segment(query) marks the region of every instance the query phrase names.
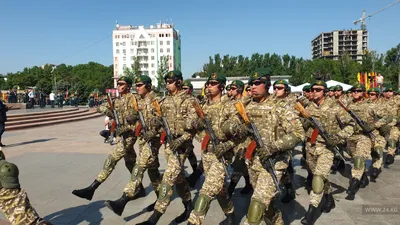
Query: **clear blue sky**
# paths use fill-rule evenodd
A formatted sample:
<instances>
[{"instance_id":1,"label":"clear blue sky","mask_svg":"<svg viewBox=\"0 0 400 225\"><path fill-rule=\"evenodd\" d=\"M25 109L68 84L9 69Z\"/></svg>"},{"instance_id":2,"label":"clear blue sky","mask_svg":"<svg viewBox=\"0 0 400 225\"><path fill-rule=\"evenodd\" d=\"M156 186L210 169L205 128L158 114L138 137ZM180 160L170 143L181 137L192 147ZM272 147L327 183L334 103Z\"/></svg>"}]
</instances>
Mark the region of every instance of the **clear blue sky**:
<instances>
[{"instance_id":1,"label":"clear blue sky","mask_svg":"<svg viewBox=\"0 0 400 225\"><path fill-rule=\"evenodd\" d=\"M112 41L111 37L88 48L86 47L111 35L116 19L122 25L154 25L161 20L171 19L181 33L182 43L182 71L186 77L200 70L210 55L217 53L224 54L249 56L253 53L268 53L288 54L310 59L310 41L321 32L342 29L356 29L352 22L361 17L362 9L366 9L369 14L395 1L393 0L338 0L334 1L316 0L255 0L241 1L233 0L171 1L151 0L143 1L121 0L117 1L105 0L70 0L66 1L54 0L15 0L1 2L0 13L0 73L15 72L26 67L48 63L58 64L63 63L74 65L93 61L108 65L112 65ZM400 43L400 3L366 20L370 34L369 48L382 53Z\"/></svg>"}]
</instances>

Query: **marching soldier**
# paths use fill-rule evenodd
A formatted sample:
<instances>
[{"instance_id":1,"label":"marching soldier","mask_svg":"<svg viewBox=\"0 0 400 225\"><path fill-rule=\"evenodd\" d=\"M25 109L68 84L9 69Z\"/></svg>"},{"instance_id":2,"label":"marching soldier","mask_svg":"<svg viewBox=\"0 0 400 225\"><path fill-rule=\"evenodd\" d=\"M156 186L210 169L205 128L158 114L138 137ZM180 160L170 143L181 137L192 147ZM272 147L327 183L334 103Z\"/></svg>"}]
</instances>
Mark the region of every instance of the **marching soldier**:
<instances>
[{"instance_id":1,"label":"marching soldier","mask_svg":"<svg viewBox=\"0 0 400 225\"><path fill-rule=\"evenodd\" d=\"M203 184L193 210L190 215L188 224L195 225L202 224L204 220L213 198L216 197L223 211L227 217L225 221L228 224L234 224L234 208L233 203L226 191L225 177L227 176L224 167L226 166L225 162L221 162L222 157L233 154L232 150L235 145L234 139L229 139L226 135L225 129L222 129L223 125L227 122L230 117L236 116L231 102L222 102L222 93L225 87L226 79L222 74L213 73L208 78L206 84L207 86L208 98L207 102L203 105L203 109L211 123L209 124L212 128L219 142L214 149L211 143L212 141L203 144L207 145L205 150L201 152L205 178L205 182ZM200 118L192 124L192 129L196 130L204 128L204 121ZM235 123L231 123L227 124L228 127Z\"/></svg>"},{"instance_id":2,"label":"marching soldier","mask_svg":"<svg viewBox=\"0 0 400 225\"><path fill-rule=\"evenodd\" d=\"M298 119L297 113L294 112L293 105L286 105L289 102L281 101L276 105L276 99L269 95L268 91L270 83L269 76L263 77L264 74L260 71L251 75L248 82L251 87L252 95L252 101L245 107L250 120L255 124L261 137L263 146L257 146L256 153L248 163L249 172L252 183L255 187L248 210L248 216L244 224L254 225L261 224L265 211L267 210L266 216L274 224L283 224L281 213L276 213L274 207L270 204L277 192L277 188L275 184L272 176L263 165L266 160L270 159L274 160L273 169L276 175L276 184L279 184L283 175L287 170L289 159L288 152L304 139L304 132L301 123ZM285 86L282 90L288 90ZM246 140L247 143L251 140Z\"/></svg>"},{"instance_id":3,"label":"marching soldier","mask_svg":"<svg viewBox=\"0 0 400 225\"><path fill-rule=\"evenodd\" d=\"M14 164L6 161L5 156L0 146L0 211L2 212L12 225L51 225L51 223L43 220L32 206L30 203L27 193L21 186L19 182L19 171L18 167Z\"/></svg>"},{"instance_id":4,"label":"marching soldier","mask_svg":"<svg viewBox=\"0 0 400 225\"><path fill-rule=\"evenodd\" d=\"M164 77L169 94L161 103L161 112L165 117L172 135L172 141L168 142L165 149L165 154L167 161L167 166L161 183L159 189L158 199L155 206L154 212L148 220L142 223L138 223L141 225L154 225L158 222L160 218L165 212L172 199L173 190L173 186L175 186L177 193L182 199L185 210L182 214L175 219L175 222L180 223L187 220L193 208L191 197L190 190L184 175L184 162L189 151L193 151L193 138L195 134L195 131L188 131L186 128L186 124L192 124L193 120L197 119L196 113L193 107L193 103L194 99L188 95L186 91L181 89L183 81L182 73L179 71L169 71Z\"/></svg>"},{"instance_id":5,"label":"marching soldier","mask_svg":"<svg viewBox=\"0 0 400 225\"><path fill-rule=\"evenodd\" d=\"M330 86L328 89L327 98L332 99L336 98L335 97L335 87L337 86Z\"/></svg>"},{"instance_id":6,"label":"marching soldier","mask_svg":"<svg viewBox=\"0 0 400 225\"><path fill-rule=\"evenodd\" d=\"M72 193L78 197L86 199L90 201L92 198L96 189L107 179L114 169L117 163L120 159L124 158L126 167L131 174L136 161L136 154L134 150L134 145L137 139L134 134L135 124L139 118L131 103L131 99L134 96L129 92L132 85L132 81L129 77L122 76L117 82L120 98L115 99L114 106L118 118L115 119L110 105L104 104L98 108L98 112L102 112L114 120L118 119L119 123L118 127L116 131L117 137L117 146L106 159L102 170L91 185L83 189L74 190ZM140 185L138 193L136 197L145 197L145 191L142 185Z\"/></svg>"},{"instance_id":7,"label":"marching soldier","mask_svg":"<svg viewBox=\"0 0 400 225\"><path fill-rule=\"evenodd\" d=\"M387 85L385 88L384 93L384 99L382 99L384 104L387 108L391 114L392 118L393 116L393 122L389 125L391 125L390 131L388 137L388 151L386 157L385 164L389 165L394 163L395 154L396 150L396 146L398 142L400 137L400 133L399 129L396 125L398 124L399 119L398 115L400 107L400 102L396 101L394 97L394 92L395 94L396 89L395 87L391 85Z\"/></svg>"},{"instance_id":8,"label":"marching soldier","mask_svg":"<svg viewBox=\"0 0 400 225\"><path fill-rule=\"evenodd\" d=\"M124 189L121 197L114 201L107 200L105 205L118 215L121 215L127 203L135 198L142 190L142 181L145 171L147 170L153 189L157 193L159 184L161 180L161 176L158 169L159 166L158 153L160 146L160 142L157 129L158 125L158 120L154 114L154 107L153 102L157 95L152 90L151 78L145 74L136 78L135 82L136 86L136 90L138 94L137 105L139 111L142 115L144 121L140 121L140 126L138 126L136 130L138 135L139 153L136 163L132 171L131 179ZM152 211L154 207L152 203L147 210Z\"/></svg>"},{"instance_id":9,"label":"marching soldier","mask_svg":"<svg viewBox=\"0 0 400 225\"><path fill-rule=\"evenodd\" d=\"M326 131L330 134L329 139L324 140L319 133L319 132L308 119L303 125L305 129L308 142L306 148L306 158L308 166L313 175L306 178L312 181L312 189L310 195L310 204L307 212L305 216L301 221L302 224L314 224L317 214L316 210L324 196L326 199L326 203L322 207L322 212L330 212L331 209L335 208L335 203L332 195L330 192L330 184L328 178L334 157L334 153L330 149L336 146L352 135L354 131L353 129L354 123L351 118L336 102L330 101L326 101L325 95L327 87L325 81L316 81L311 85L312 99L313 101L306 109L309 115L317 119ZM337 122L336 117L339 117L344 125L343 129L341 130ZM317 134L317 136L311 134Z\"/></svg>"}]
</instances>

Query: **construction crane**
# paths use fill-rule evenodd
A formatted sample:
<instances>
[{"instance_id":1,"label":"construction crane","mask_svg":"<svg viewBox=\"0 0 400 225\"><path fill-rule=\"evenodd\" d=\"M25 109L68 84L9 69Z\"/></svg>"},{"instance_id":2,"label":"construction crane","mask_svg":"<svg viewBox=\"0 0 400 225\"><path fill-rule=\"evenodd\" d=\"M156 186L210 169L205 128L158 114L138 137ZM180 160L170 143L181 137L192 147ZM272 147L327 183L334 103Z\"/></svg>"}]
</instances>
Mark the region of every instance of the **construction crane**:
<instances>
[{"instance_id":1,"label":"construction crane","mask_svg":"<svg viewBox=\"0 0 400 225\"><path fill-rule=\"evenodd\" d=\"M400 0L397 0L397 1L377 11L371 14L366 16L366 10L364 9L362 13L362 17L359 19L355 21L354 22L355 26L356 25L360 22L361 22L361 28L362 30L366 30L366 23L365 21L368 17L369 18L378 13L390 7L396 5L394 4L400 3Z\"/></svg>"}]
</instances>

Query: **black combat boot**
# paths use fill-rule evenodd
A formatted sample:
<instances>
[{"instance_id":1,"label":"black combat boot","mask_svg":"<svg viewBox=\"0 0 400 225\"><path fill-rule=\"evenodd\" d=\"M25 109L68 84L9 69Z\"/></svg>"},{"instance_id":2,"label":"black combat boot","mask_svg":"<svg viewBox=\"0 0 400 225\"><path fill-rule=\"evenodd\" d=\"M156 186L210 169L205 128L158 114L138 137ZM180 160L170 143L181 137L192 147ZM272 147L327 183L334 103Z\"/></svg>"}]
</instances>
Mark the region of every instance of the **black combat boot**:
<instances>
[{"instance_id":1,"label":"black combat boot","mask_svg":"<svg viewBox=\"0 0 400 225\"><path fill-rule=\"evenodd\" d=\"M114 201L107 200L105 203L106 206L110 209L116 214L120 216L121 216L127 203L132 200L139 199L137 198L145 197L146 195L144 188L141 183L138 188L138 190L134 196L132 197L127 196L126 193L122 193L124 194L118 199Z\"/></svg>"},{"instance_id":2,"label":"black combat boot","mask_svg":"<svg viewBox=\"0 0 400 225\"><path fill-rule=\"evenodd\" d=\"M312 188L312 186L313 174L310 172L309 172L305 182L306 188Z\"/></svg>"},{"instance_id":3,"label":"black combat boot","mask_svg":"<svg viewBox=\"0 0 400 225\"><path fill-rule=\"evenodd\" d=\"M155 191L156 195L157 198L156 198L155 202L154 202L146 207L146 211L149 212L153 211L158 200L158 195L159 197L158 192L159 191Z\"/></svg>"},{"instance_id":4,"label":"black combat boot","mask_svg":"<svg viewBox=\"0 0 400 225\"><path fill-rule=\"evenodd\" d=\"M286 184L285 183L286 192L285 196L281 199L281 202L286 204L287 203L288 203L296 198L296 192L293 186L293 183L291 182Z\"/></svg>"},{"instance_id":5,"label":"black combat boot","mask_svg":"<svg viewBox=\"0 0 400 225\"><path fill-rule=\"evenodd\" d=\"M393 164L394 162L394 155L388 154L387 153L386 160L386 164L389 165Z\"/></svg>"},{"instance_id":6,"label":"black combat boot","mask_svg":"<svg viewBox=\"0 0 400 225\"><path fill-rule=\"evenodd\" d=\"M305 217L301 220L301 224L306 225L312 225L314 224L314 220L316 212L316 207L312 206L314 205L309 205L308 211L306 212Z\"/></svg>"},{"instance_id":7,"label":"black combat boot","mask_svg":"<svg viewBox=\"0 0 400 225\"><path fill-rule=\"evenodd\" d=\"M324 195L324 196L326 200L325 204L322 206L321 211L325 213L329 213L331 210L335 208L335 201L331 193L327 194Z\"/></svg>"},{"instance_id":8,"label":"black combat boot","mask_svg":"<svg viewBox=\"0 0 400 225\"><path fill-rule=\"evenodd\" d=\"M183 204L185 208L184 212L182 214L175 218L175 222L177 223L181 223L185 221L189 218L190 214L193 209L193 205L191 200L188 201L183 203Z\"/></svg>"},{"instance_id":9,"label":"black combat boot","mask_svg":"<svg viewBox=\"0 0 400 225\"><path fill-rule=\"evenodd\" d=\"M101 183L99 181L95 180L91 185L83 189L73 190L72 193L78 197L86 199L90 201L92 198L96 189L100 186Z\"/></svg>"},{"instance_id":10,"label":"black combat boot","mask_svg":"<svg viewBox=\"0 0 400 225\"><path fill-rule=\"evenodd\" d=\"M370 174L371 178L371 181L376 182L375 179L378 178L378 177L381 172L381 168L377 169L379 168L372 168L371 171L371 176Z\"/></svg>"},{"instance_id":11,"label":"black combat boot","mask_svg":"<svg viewBox=\"0 0 400 225\"><path fill-rule=\"evenodd\" d=\"M226 218L222 223L224 225L233 225L234 223L234 213L227 213L225 214Z\"/></svg>"},{"instance_id":12,"label":"black combat boot","mask_svg":"<svg viewBox=\"0 0 400 225\"><path fill-rule=\"evenodd\" d=\"M358 179L354 178L352 178L350 182L349 188L347 189L346 193L349 195L353 196L358 192L360 184L360 181Z\"/></svg>"},{"instance_id":13,"label":"black combat boot","mask_svg":"<svg viewBox=\"0 0 400 225\"><path fill-rule=\"evenodd\" d=\"M191 164L192 170L192 171L196 171L198 166L197 163L193 163L195 164Z\"/></svg>"},{"instance_id":14,"label":"black combat boot","mask_svg":"<svg viewBox=\"0 0 400 225\"><path fill-rule=\"evenodd\" d=\"M245 180L245 186L241 191L240 193L242 194L246 194L250 193L253 189L253 188L250 182L250 177L248 176L244 176Z\"/></svg>"},{"instance_id":15,"label":"black combat boot","mask_svg":"<svg viewBox=\"0 0 400 225\"><path fill-rule=\"evenodd\" d=\"M364 172L360 181L360 188L364 188L369 184L369 180L367 174Z\"/></svg>"},{"instance_id":16,"label":"black combat boot","mask_svg":"<svg viewBox=\"0 0 400 225\"><path fill-rule=\"evenodd\" d=\"M198 180L202 174L203 172L198 168L190 175L186 179L188 183L189 187L194 188L195 188L195 186Z\"/></svg>"},{"instance_id":17,"label":"black combat boot","mask_svg":"<svg viewBox=\"0 0 400 225\"><path fill-rule=\"evenodd\" d=\"M156 210L155 210L148 220L144 222L136 224L137 225L156 225L160 218L163 214L160 212Z\"/></svg>"},{"instance_id":18,"label":"black combat boot","mask_svg":"<svg viewBox=\"0 0 400 225\"><path fill-rule=\"evenodd\" d=\"M234 191L238 183L231 180L231 181L228 188L228 193L229 197L232 197Z\"/></svg>"}]
</instances>

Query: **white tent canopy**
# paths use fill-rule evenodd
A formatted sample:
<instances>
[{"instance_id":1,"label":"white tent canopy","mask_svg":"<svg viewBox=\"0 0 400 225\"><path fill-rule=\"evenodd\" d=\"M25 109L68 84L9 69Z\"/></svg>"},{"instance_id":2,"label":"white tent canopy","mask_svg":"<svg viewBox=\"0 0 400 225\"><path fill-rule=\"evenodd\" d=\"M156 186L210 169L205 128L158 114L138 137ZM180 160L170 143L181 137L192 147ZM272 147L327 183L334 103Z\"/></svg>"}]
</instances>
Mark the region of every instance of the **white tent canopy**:
<instances>
[{"instance_id":1,"label":"white tent canopy","mask_svg":"<svg viewBox=\"0 0 400 225\"><path fill-rule=\"evenodd\" d=\"M294 87L292 87L291 92L296 93L301 93L304 86L309 85L311 84L309 83L305 83Z\"/></svg>"}]
</instances>

